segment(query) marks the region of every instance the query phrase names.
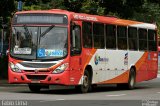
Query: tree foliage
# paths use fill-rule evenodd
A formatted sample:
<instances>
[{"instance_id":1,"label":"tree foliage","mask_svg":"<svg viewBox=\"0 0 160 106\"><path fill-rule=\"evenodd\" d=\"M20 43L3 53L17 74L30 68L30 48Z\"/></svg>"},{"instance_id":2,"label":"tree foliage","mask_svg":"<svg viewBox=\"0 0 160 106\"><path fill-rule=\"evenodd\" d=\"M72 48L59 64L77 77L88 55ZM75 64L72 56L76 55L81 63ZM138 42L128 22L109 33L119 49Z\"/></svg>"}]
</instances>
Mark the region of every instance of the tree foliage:
<instances>
[{"instance_id":1,"label":"tree foliage","mask_svg":"<svg viewBox=\"0 0 160 106\"><path fill-rule=\"evenodd\" d=\"M153 23L157 23L159 27L160 25L160 0L22 0L23 4L23 10L44 10L57 8L60 9L65 9L70 11L87 13L91 14L106 15L112 15L116 16L120 18L129 19L146 22ZM0 17L4 17L6 22L8 21L8 17L11 17L13 13L17 11L17 2L20 0L0 0Z\"/></svg>"},{"instance_id":2,"label":"tree foliage","mask_svg":"<svg viewBox=\"0 0 160 106\"><path fill-rule=\"evenodd\" d=\"M15 4L14 0L0 0L0 14L1 20L0 21L2 21L2 17L3 18L3 23L8 23L10 21L10 17L12 16L15 11ZM2 22L0 23L1 25Z\"/></svg>"}]
</instances>

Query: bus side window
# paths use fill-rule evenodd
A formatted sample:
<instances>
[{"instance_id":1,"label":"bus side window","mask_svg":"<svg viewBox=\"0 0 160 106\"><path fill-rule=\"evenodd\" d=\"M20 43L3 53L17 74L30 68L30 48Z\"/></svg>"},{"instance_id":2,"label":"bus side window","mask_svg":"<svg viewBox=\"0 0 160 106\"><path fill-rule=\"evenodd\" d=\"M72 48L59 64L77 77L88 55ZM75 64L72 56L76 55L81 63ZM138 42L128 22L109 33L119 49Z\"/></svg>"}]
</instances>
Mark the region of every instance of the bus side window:
<instances>
[{"instance_id":1,"label":"bus side window","mask_svg":"<svg viewBox=\"0 0 160 106\"><path fill-rule=\"evenodd\" d=\"M114 25L106 25L106 31L105 29L106 33L106 48L109 49L115 49L116 47L116 26Z\"/></svg>"},{"instance_id":2,"label":"bus side window","mask_svg":"<svg viewBox=\"0 0 160 106\"><path fill-rule=\"evenodd\" d=\"M72 32L71 37L71 55L79 55L81 52L81 38L80 40L81 36L81 32L80 34L81 30L80 32L80 26L76 25L72 26L71 34Z\"/></svg>"},{"instance_id":3,"label":"bus side window","mask_svg":"<svg viewBox=\"0 0 160 106\"><path fill-rule=\"evenodd\" d=\"M129 27L128 30L128 38L129 46L129 50L134 50L134 51L138 50L138 44L137 39L138 41L137 32L137 28L135 27Z\"/></svg>"},{"instance_id":4,"label":"bus side window","mask_svg":"<svg viewBox=\"0 0 160 106\"><path fill-rule=\"evenodd\" d=\"M94 48L104 49L105 45L104 40L104 24L98 23L94 23L93 26L93 30L94 44Z\"/></svg>"},{"instance_id":5,"label":"bus side window","mask_svg":"<svg viewBox=\"0 0 160 106\"><path fill-rule=\"evenodd\" d=\"M123 26L118 26L117 29L117 35L118 45L118 49L125 50L127 49L127 27Z\"/></svg>"},{"instance_id":6,"label":"bus side window","mask_svg":"<svg viewBox=\"0 0 160 106\"><path fill-rule=\"evenodd\" d=\"M83 44L84 48L92 48L92 23L88 22L83 22L82 25L82 32L83 40Z\"/></svg>"},{"instance_id":7,"label":"bus side window","mask_svg":"<svg viewBox=\"0 0 160 106\"><path fill-rule=\"evenodd\" d=\"M145 29L140 28L138 31L139 41L139 50L142 51L146 51L147 49L147 30Z\"/></svg>"},{"instance_id":8,"label":"bus side window","mask_svg":"<svg viewBox=\"0 0 160 106\"><path fill-rule=\"evenodd\" d=\"M148 33L148 47L149 51L157 51L157 45L156 32L155 30L150 30L149 28Z\"/></svg>"}]
</instances>

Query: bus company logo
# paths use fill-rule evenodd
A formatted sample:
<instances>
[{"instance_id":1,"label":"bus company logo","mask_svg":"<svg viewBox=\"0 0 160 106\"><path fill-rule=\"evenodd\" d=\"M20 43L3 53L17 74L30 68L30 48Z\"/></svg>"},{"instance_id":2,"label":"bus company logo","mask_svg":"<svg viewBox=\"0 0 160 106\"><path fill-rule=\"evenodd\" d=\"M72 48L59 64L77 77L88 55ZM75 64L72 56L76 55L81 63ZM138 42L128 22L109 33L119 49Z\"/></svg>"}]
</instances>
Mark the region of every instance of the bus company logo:
<instances>
[{"instance_id":1,"label":"bus company logo","mask_svg":"<svg viewBox=\"0 0 160 106\"><path fill-rule=\"evenodd\" d=\"M98 63L100 56L96 55L94 59L95 65L98 65Z\"/></svg>"},{"instance_id":2,"label":"bus company logo","mask_svg":"<svg viewBox=\"0 0 160 106\"><path fill-rule=\"evenodd\" d=\"M40 71L36 69L34 70L35 74L36 74Z\"/></svg>"},{"instance_id":3,"label":"bus company logo","mask_svg":"<svg viewBox=\"0 0 160 106\"><path fill-rule=\"evenodd\" d=\"M128 65L128 52L127 52L124 57L124 65Z\"/></svg>"},{"instance_id":4,"label":"bus company logo","mask_svg":"<svg viewBox=\"0 0 160 106\"><path fill-rule=\"evenodd\" d=\"M110 60L107 58L102 58L98 55L95 55L94 61L96 66L97 65L100 63L102 63L106 62L106 63Z\"/></svg>"}]
</instances>

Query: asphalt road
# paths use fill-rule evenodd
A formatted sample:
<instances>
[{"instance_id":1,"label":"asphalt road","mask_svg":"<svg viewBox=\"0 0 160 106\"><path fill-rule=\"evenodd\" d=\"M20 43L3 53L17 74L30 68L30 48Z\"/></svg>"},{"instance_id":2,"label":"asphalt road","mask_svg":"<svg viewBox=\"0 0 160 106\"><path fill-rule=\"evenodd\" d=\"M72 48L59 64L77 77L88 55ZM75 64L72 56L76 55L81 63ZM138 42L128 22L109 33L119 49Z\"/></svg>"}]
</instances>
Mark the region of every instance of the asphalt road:
<instances>
[{"instance_id":1,"label":"asphalt road","mask_svg":"<svg viewBox=\"0 0 160 106\"><path fill-rule=\"evenodd\" d=\"M136 88L133 90L125 90L117 88L115 85L99 86L93 91L89 93L84 94L78 93L75 89L71 88L63 89L58 89L54 88L50 90L45 89L38 93L36 93L30 92L27 85L12 85L8 86L6 85L0 86L0 98L1 102L0 105L4 105L4 104L9 102L5 100L13 100L22 102L27 100L28 104L31 102L33 104L40 104L36 106L39 106L49 104L54 104L51 102L55 101L56 106L61 105L59 106L70 104L68 103L72 103L72 105L79 104L75 106L86 104L88 105L86 106L91 106L104 105L109 104L106 106L114 106L120 103L124 106L132 106L134 103L134 106L138 106L138 104L141 106L143 102L147 102L145 101L146 99L148 103L149 101L147 100L152 100L158 104L154 106L160 106L160 76L159 78L152 80L136 84ZM28 100L32 100L33 101L28 101Z\"/></svg>"}]
</instances>

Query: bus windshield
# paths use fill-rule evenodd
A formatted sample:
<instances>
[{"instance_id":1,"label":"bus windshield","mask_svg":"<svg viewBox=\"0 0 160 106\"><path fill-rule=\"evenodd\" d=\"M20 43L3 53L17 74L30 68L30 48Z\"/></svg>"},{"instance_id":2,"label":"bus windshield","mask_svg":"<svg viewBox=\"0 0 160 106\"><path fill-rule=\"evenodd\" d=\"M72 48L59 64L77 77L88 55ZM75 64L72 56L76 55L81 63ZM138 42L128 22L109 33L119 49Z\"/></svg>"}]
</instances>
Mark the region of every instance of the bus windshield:
<instances>
[{"instance_id":1,"label":"bus windshield","mask_svg":"<svg viewBox=\"0 0 160 106\"><path fill-rule=\"evenodd\" d=\"M18 26L12 27L12 32L10 50L11 56L22 59L43 60L62 58L66 56L67 54L67 27L53 26L54 25L50 26L29 26L23 25L25 26Z\"/></svg>"}]
</instances>

